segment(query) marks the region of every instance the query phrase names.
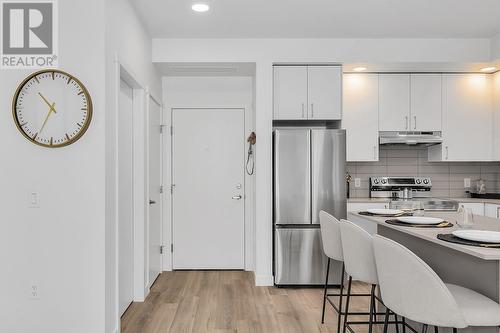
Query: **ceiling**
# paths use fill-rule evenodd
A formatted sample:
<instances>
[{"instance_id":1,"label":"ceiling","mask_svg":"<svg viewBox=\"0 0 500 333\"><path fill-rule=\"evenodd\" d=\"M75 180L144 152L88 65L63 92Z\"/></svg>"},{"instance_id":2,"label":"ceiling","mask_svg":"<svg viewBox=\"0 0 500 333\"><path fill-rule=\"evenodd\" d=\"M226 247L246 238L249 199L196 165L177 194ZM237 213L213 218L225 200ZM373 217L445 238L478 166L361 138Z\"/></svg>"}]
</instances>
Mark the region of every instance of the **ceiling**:
<instances>
[{"instance_id":1,"label":"ceiling","mask_svg":"<svg viewBox=\"0 0 500 333\"><path fill-rule=\"evenodd\" d=\"M153 37L160 38L488 38L500 33L500 0L245 0L208 0L211 6L210 12L196 13L191 10L192 0L131 0Z\"/></svg>"}]
</instances>

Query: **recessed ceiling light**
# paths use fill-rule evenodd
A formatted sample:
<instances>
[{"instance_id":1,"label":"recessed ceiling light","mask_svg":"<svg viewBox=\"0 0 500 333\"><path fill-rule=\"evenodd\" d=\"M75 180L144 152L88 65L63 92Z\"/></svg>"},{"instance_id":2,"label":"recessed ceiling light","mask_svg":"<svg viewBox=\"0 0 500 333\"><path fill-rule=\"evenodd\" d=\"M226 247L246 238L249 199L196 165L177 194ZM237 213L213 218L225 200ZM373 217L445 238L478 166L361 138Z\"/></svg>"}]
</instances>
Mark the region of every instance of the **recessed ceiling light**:
<instances>
[{"instance_id":1,"label":"recessed ceiling light","mask_svg":"<svg viewBox=\"0 0 500 333\"><path fill-rule=\"evenodd\" d=\"M365 67L355 67L353 70L357 72L360 72L365 71L368 69Z\"/></svg>"},{"instance_id":2,"label":"recessed ceiling light","mask_svg":"<svg viewBox=\"0 0 500 333\"><path fill-rule=\"evenodd\" d=\"M497 69L495 68L497 67L486 67L479 69L483 72L491 72Z\"/></svg>"},{"instance_id":3,"label":"recessed ceiling light","mask_svg":"<svg viewBox=\"0 0 500 333\"><path fill-rule=\"evenodd\" d=\"M198 12L207 12L210 8L208 4L204 3L194 3L191 8L192 8L193 11Z\"/></svg>"}]
</instances>

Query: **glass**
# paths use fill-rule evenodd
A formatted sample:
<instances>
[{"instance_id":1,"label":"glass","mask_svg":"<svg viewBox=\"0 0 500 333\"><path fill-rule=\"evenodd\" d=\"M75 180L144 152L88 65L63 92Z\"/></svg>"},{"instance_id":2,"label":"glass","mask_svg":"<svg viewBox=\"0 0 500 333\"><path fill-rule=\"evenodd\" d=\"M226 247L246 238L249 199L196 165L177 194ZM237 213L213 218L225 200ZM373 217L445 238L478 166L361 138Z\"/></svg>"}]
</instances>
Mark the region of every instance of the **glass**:
<instances>
[{"instance_id":1,"label":"glass","mask_svg":"<svg viewBox=\"0 0 500 333\"><path fill-rule=\"evenodd\" d=\"M411 207L412 213L413 211L413 216L424 216L425 212L423 203L420 201L413 201Z\"/></svg>"},{"instance_id":2,"label":"glass","mask_svg":"<svg viewBox=\"0 0 500 333\"><path fill-rule=\"evenodd\" d=\"M465 228L472 228L474 224L474 217L471 209L468 209L462 206L460 206L457 212L457 223L460 227Z\"/></svg>"}]
</instances>

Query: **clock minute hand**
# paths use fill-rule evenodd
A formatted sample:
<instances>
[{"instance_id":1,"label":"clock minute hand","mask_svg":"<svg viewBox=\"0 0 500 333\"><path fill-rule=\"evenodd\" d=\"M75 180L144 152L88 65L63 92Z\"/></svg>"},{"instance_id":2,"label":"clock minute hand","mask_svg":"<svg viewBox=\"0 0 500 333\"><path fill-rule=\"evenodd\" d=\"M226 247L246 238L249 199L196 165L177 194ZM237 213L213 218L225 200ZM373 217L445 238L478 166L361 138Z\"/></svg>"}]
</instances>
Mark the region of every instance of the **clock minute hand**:
<instances>
[{"instance_id":1,"label":"clock minute hand","mask_svg":"<svg viewBox=\"0 0 500 333\"><path fill-rule=\"evenodd\" d=\"M52 110L55 113L57 113L54 107L55 103L55 102L51 105L49 101L39 92L38 94L49 107L51 112Z\"/></svg>"},{"instance_id":2,"label":"clock minute hand","mask_svg":"<svg viewBox=\"0 0 500 333\"><path fill-rule=\"evenodd\" d=\"M40 134L44 128L52 112L55 112L54 106L55 108L55 101L51 106L50 104L50 109L38 133Z\"/></svg>"}]
</instances>

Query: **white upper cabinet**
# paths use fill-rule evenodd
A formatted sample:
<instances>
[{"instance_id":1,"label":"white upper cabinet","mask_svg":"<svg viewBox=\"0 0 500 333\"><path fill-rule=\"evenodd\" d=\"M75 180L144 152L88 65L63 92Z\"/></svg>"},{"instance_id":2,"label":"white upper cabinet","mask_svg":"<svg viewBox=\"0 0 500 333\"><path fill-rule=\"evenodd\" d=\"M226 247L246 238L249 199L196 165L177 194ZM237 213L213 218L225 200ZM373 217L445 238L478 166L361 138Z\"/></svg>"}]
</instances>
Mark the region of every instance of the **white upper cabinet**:
<instances>
[{"instance_id":1,"label":"white upper cabinet","mask_svg":"<svg viewBox=\"0 0 500 333\"><path fill-rule=\"evenodd\" d=\"M274 120L302 120L306 119L329 120L340 120L342 116L341 108L342 102L342 68L339 66L274 66Z\"/></svg>"},{"instance_id":2,"label":"white upper cabinet","mask_svg":"<svg viewBox=\"0 0 500 333\"><path fill-rule=\"evenodd\" d=\"M303 66L274 66L274 119L286 120L303 119L307 119L307 67Z\"/></svg>"},{"instance_id":3,"label":"white upper cabinet","mask_svg":"<svg viewBox=\"0 0 500 333\"><path fill-rule=\"evenodd\" d=\"M379 157L378 130L378 74L345 74L343 81L343 113L342 126L346 131L347 161L378 161Z\"/></svg>"},{"instance_id":4,"label":"white upper cabinet","mask_svg":"<svg viewBox=\"0 0 500 333\"><path fill-rule=\"evenodd\" d=\"M442 81L441 74L413 74L409 77L411 81L410 85L411 89L410 97L411 101L410 114L410 131L441 131L442 127L441 121L442 113L441 107L442 105Z\"/></svg>"},{"instance_id":5,"label":"white upper cabinet","mask_svg":"<svg viewBox=\"0 0 500 333\"><path fill-rule=\"evenodd\" d=\"M341 106L342 96L342 70L340 66L308 66L308 119L319 119L336 120L342 118Z\"/></svg>"},{"instance_id":6,"label":"white upper cabinet","mask_svg":"<svg viewBox=\"0 0 500 333\"><path fill-rule=\"evenodd\" d=\"M380 131L406 131L410 130L410 74L379 74L379 127Z\"/></svg>"},{"instance_id":7,"label":"white upper cabinet","mask_svg":"<svg viewBox=\"0 0 500 333\"><path fill-rule=\"evenodd\" d=\"M487 74L442 74L442 127L443 143L429 148L429 161L491 161L493 157L493 100L492 77Z\"/></svg>"}]
</instances>

